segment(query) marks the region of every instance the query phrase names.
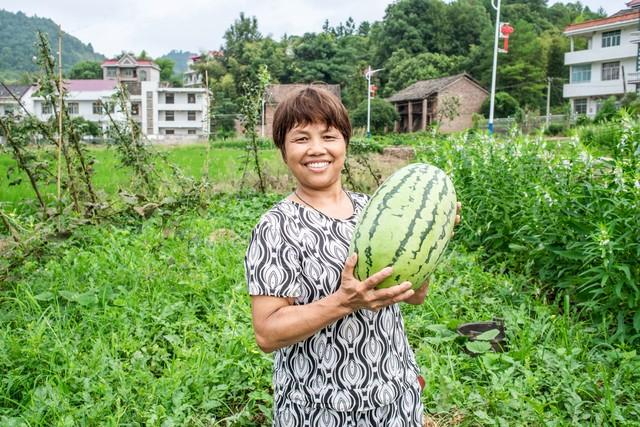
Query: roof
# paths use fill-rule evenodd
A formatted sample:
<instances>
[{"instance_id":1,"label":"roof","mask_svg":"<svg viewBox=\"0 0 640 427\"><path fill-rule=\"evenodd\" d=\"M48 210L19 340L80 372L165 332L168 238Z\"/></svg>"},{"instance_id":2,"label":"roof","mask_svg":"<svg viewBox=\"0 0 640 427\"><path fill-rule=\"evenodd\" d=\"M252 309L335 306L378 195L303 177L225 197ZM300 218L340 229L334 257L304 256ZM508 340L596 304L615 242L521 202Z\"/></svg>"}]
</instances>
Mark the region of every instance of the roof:
<instances>
[{"instance_id":1,"label":"roof","mask_svg":"<svg viewBox=\"0 0 640 427\"><path fill-rule=\"evenodd\" d=\"M570 25L565 28L564 32L565 34L571 32L588 29L601 26L621 23L629 21L633 22L640 19L640 11L636 9L625 9L609 17L596 19Z\"/></svg>"},{"instance_id":2,"label":"roof","mask_svg":"<svg viewBox=\"0 0 640 427\"><path fill-rule=\"evenodd\" d=\"M463 73L455 75L435 79L419 81L400 91L394 94L386 100L391 102L395 102L424 99L434 93L441 91L452 84L461 79L468 79L480 89L483 91L489 93L476 80L466 73Z\"/></svg>"},{"instance_id":3,"label":"roof","mask_svg":"<svg viewBox=\"0 0 640 427\"><path fill-rule=\"evenodd\" d=\"M103 80L92 79L88 80L64 80L64 85L66 90L72 92L81 92L104 91L112 90L116 89L118 81L114 80Z\"/></svg>"},{"instance_id":4,"label":"roof","mask_svg":"<svg viewBox=\"0 0 640 427\"><path fill-rule=\"evenodd\" d=\"M127 53L116 59L108 59L102 62L101 67L110 66L114 66L125 67L129 68L138 67L142 66L155 68L159 70L158 66L153 60L141 59L137 59L132 53Z\"/></svg>"},{"instance_id":5,"label":"roof","mask_svg":"<svg viewBox=\"0 0 640 427\"><path fill-rule=\"evenodd\" d=\"M328 84L320 82L314 82L316 83L277 84L272 84L266 87L266 95L267 103L272 104L277 104L284 100L292 93L307 87L314 86L318 86L322 87L335 95L340 99L341 95L340 85Z\"/></svg>"},{"instance_id":6,"label":"roof","mask_svg":"<svg viewBox=\"0 0 640 427\"><path fill-rule=\"evenodd\" d=\"M4 85L0 85L0 97L13 98L12 94L16 96L19 100L31 87L30 85L5 85L9 90L6 89Z\"/></svg>"},{"instance_id":7,"label":"roof","mask_svg":"<svg viewBox=\"0 0 640 427\"><path fill-rule=\"evenodd\" d=\"M627 7L631 8L638 7L640 6L640 0L632 0L626 3Z\"/></svg>"}]
</instances>

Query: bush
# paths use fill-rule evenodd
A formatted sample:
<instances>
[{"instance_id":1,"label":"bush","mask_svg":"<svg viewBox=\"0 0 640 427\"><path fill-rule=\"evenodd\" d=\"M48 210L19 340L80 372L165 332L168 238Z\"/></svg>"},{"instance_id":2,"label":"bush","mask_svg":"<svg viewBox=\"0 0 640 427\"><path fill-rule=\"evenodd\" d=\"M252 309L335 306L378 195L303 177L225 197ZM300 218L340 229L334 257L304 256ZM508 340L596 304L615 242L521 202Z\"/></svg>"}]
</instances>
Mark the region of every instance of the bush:
<instances>
[{"instance_id":1,"label":"bush","mask_svg":"<svg viewBox=\"0 0 640 427\"><path fill-rule=\"evenodd\" d=\"M618 109L617 106L617 97L611 96L602 104L597 113L594 119L594 123L600 123L612 120L616 115Z\"/></svg>"},{"instance_id":2,"label":"bush","mask_svg":"<svg viewBox=\"0 0 640 427\"><path fill-rule=\"evenodd\" d=\"M505 118L513 116L519 110L520 106L517 100L509 94L505 92L497 92L495 96L495 102L494 113L496 118ZM490 97L488 97L482 105L481 110L482 114L487 118L489 117L490 109Z\"/></svg>"},{"instance_id":3,"label":"bush","mask_svg":"<svg viewBox=\"0 0 640 427\"><path fill-rule=\"evenodd\" d=\"M564 124L560 123L550 123L548 127L544 130L545 135L552 136L563 135L567 132L567 128Z\"/></svg>"},{"instance_id":4,"label":"bush","mask_svg":"<svg viewBox=\"0 0 640 427\"><path fill-rule=\"evenodd\" d=\"M371 101L371 112L370 123L372 133L382 134L393 129L395 122L399 120L399 116L393 105L387 101L379 98L373 98ZM364 100L351 114L351 119L354 125L355 126L366 127L367 123L367 100Z\"/></svg>"}]
</instances>

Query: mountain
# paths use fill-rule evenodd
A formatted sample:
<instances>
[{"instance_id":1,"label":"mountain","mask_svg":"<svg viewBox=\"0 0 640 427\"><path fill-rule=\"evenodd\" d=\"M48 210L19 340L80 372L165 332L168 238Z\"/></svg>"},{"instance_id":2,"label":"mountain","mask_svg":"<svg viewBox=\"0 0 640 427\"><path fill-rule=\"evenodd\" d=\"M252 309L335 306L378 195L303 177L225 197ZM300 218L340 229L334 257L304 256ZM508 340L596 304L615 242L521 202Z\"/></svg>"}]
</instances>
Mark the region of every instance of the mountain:
<instances>
[{"instance_id":1,"label":"mountain","mask_svg":"<svg viewBox=\"0 0 640 427\"><path fill-rule=\"evenodd\" d=\"M36 16L31 17L21 12L13 13L0 8L0 69L0 79L13 80L18 80L23 73L36 71L37 67L32 58L37 54L35 45L37 37L37 31L42 31L48 34L53 53L57 52L58 25L50 19ZM90 43L85 44L75 37L63 32L62 38L63 50L63 70L67 71L78 62L86 60L103 60L104 56L94 51Z\"/></svg>"},{"instance_id":2,"label":"mountain","mask_svg":"<svg viewBox=\"0 0 640 427\"><path fill-rule=\"evenodd\" d=\"M187 71L188 67L187 63L188 59L192 56L199 55L196 53L179 50L173 50L158 58L167 58L173 60L175 64L174 67L174 74L181 74L186 71Z\"/></svg>"}]
</instances>

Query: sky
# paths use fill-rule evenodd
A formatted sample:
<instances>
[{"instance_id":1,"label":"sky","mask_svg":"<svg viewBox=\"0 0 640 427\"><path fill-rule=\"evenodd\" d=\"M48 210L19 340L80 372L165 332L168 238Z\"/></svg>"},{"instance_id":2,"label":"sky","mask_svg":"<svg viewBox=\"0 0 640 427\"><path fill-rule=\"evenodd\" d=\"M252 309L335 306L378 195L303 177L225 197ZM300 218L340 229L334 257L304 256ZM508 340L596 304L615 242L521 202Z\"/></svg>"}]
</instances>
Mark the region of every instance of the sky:
<instances>
[{"instance_id":1,"label":"sky","mask_svg":"<svg viewBox=\"0 0 640 427\"><path fill-rule=\"evenodd\" d=\"M393 0L167 0L110 0L106 1L80 0L0 0L0 8L13 12L21 11L28 15L50 18L62 26L63 31L76 37L85 43L91 43L95 51L111 57L124 50L139 53L144 49L153 57L164 55L173 49L195 52L219 49L223 42L223 34L239 16L240 12L257 18L259 31L264 35L270 35L278 40L285 34L301 35L307 32L319 32L326 18L333 26L352 16L358 26L361 21L372 22L382 20L386 8ZM581 0L594 11L602 6L609 15L625 7L626 0ZM555 3L559 0L550 0L549 4Z\"/></svg>"}]
</instances>

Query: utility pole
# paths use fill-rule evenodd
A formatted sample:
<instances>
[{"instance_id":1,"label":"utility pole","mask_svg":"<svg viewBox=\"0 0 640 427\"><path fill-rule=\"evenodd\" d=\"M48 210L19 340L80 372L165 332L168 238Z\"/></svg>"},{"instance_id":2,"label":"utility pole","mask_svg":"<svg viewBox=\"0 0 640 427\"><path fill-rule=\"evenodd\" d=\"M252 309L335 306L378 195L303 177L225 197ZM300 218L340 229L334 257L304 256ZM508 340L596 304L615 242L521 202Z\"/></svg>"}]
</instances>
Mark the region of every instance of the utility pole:
<instances>
[{"instance_id":1,"label":"utility pole","mask_svg":"<svg viewBox=\"0 0 640 427\"><path fill-rule=\"evenodd\" d=\"M548 129L550 124L550 105L551 87L551 83L553 79L552 77L547 77L547 81L548 85L547 90L547 94L546 115L546 129Z\"/></svg>"},{"instance_id":2,"label":"utility pole","mask_svg":"<svg viewBox=\"0 0 640 427\"><path fill-rule=\"evenodd\" d=\"M489 135L493 135L494 131L494 120L495 98L496 87L497 71L498 45L499 40L500 24L500 14L501 0L497 0L497 4L492 0L492 5L496 12L496 23L494 45L493 67L492 74L492 82L490 98L490 114L488 126Z\"/></svg>"},{"instance_id":3,"label":"utility pole","mask_svg":"<svg viewBox=\"0 0 640 427\"><path fill-rule=\"evenodd\" d=\"M59 97L58 101L58 136L57 159L57 199L60 211L62 209L61 196L61 175L62 155L63 133L63 116L64 112L63 96L62 65L62 34L61 25L59 25L58 38L58 93Z\"/></svg>"},{"instance_id":4,"label":"utility pole","mask_svg":"<svg viewBox=\"0 0 640 427\"><path fill-rule=\"evenodd\" d=\"M372 70L370 65L365 75L367 82L367 138L371 138L370 127L371 105L371 78L373 74L382 70L383 68Z\"/></svg>"}]
</instances>

